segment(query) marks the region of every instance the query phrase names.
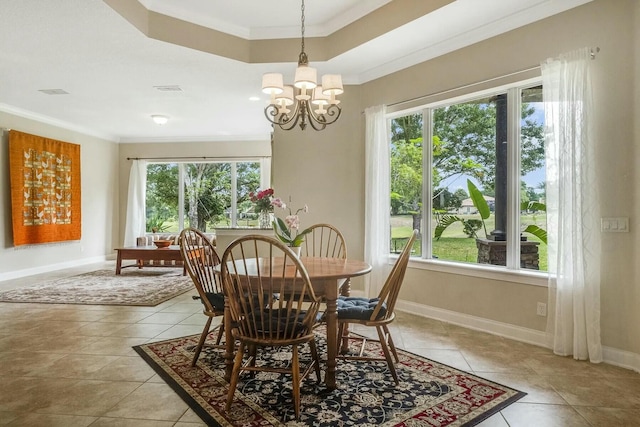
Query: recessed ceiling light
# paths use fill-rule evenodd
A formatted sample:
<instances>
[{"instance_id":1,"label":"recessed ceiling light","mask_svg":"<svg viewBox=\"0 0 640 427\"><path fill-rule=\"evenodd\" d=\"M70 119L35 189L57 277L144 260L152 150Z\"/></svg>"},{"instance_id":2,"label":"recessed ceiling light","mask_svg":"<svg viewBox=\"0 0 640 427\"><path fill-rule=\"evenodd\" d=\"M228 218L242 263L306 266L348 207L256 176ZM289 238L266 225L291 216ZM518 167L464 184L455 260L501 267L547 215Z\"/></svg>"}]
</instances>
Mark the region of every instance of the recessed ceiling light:
<instances>
[{"instance_id":1,"label":"recessed ceiling light","mask_svg":"<svg viewBox=\"0 0 640 427\"><path fill-rule=\"evenodd\" d=\"M41 90L38 90L41 92L50 95L62 95L69 94L69 93L62 89L45 89Z\"/></svg>"},{"instance_id":2,"label":"recessed ceiling light","mask_svg":"<svg viewBox=\"0 0 640 427\"><path fill-rule=\"evenodd\" d=\"M167 116L161 115L151 115L152 120L158 125L163 125L167 123L169 118Z\"/></svg>"},{"instance_id":3,"label":"recessed ceiling light","mask_svg":"<svg viewBox=\"0 0 640 427\"><path fill-rule=\"evenodd\" d=\"M258 101L262 98L255 96L253 96L248 99L251 101Z\"/></svg>"}]
</instances>

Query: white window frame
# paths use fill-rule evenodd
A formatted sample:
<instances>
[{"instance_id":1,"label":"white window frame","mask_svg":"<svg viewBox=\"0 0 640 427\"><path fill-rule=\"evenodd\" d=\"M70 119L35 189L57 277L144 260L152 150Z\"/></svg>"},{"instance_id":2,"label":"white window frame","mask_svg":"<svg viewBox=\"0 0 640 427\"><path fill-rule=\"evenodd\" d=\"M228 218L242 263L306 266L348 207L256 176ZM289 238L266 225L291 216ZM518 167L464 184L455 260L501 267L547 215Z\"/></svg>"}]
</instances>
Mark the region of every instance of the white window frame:
<instances>
[{"instance_id":1,"label":"white window frame","mask_svg":"<svg viewBox=\"0 0 640 427\"><path fill-rule=\"evenodd\" d=\"M186 164L205 163L229 163L231 167L231 225L229 228L237 228L237 163L259 163L260 167L260 183L261 188L269 188L271 175L271 157L256 157L254 158L248 157L246 158L227 158L200 160L196 159L184 160L179 159L175 160L152 161L148 161L148 164L178 164L178 206L184 207L184 177ZM185 223L185 214L183 208L178 211L178 226L180 230L184 229Z\"/></svg>"},{"instance_id":2,"label":"white window frame","mask_svg":"<svg viewBox=\"0 0 640 427\"><path fill-rule=\"evenodd\" d=\"M549 274L545 272L520 268L520 174L521 168L520 127L521 94L523 89L543 84L540 76L529 79L520 81L429 103L409 109L394 111L386 115L389 129L391 120L396 118L421 112L423 116L423 183L422 242L422 257L410 257L410 267L460 275L518 282L547 287ZM495 95L507 93L507 143L508 170L507 205L507 266L497 266L486 264L463 263L459 262L432 258L432 242L433 228L431 224L432 200L431 196L432 180L431 166L433 162L433 129L432 122L434 109ZM395 262L397 255L391 254L390 263Z\"/></svg>"}]
</instances>

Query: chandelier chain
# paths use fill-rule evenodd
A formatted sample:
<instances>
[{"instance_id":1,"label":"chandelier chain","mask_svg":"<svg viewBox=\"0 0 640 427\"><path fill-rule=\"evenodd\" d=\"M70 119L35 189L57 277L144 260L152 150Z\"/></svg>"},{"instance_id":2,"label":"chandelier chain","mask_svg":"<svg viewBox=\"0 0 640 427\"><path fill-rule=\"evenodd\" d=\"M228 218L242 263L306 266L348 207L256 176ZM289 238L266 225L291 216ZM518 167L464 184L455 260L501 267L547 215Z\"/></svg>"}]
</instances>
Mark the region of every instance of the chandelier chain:
<instances>
[{"instance_id":1,"label":"chandelier chain","mask_svg":"<svg viewBox=\"0 0 640 427\"><path fill-rule=\"evenodd\" d=\"M304 0L302 0L301 7L301 51L304 52L305 46L305 7Z\"/></svg>"}]
</instances>

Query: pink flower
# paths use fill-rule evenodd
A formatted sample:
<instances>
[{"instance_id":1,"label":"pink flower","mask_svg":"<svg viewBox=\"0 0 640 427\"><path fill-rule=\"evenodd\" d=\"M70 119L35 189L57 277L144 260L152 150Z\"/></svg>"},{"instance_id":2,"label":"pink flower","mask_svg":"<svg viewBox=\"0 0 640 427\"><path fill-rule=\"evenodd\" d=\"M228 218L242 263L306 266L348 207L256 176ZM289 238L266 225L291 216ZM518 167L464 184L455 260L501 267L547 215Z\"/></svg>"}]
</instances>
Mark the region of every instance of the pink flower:
<instances>
[{"instance_id":1,"label":"pink flower","mask_svg":"<svg viewBox=\"0 0 640 427\"><path fill-rule=\"evenodd\" d=\"M280 207L283 209L288 209L289 215L285 216L284 220L280 218L276 217L273 226L275 233L280 240L290 246L297 247L301 245L305 237L311 230L310 228L300 231L300 222L299 213L303 212L306 213L310 210L306 204L302 207L296 210L291 209L291 198L289 198L289 206L283 202L278 198L274 198L271 202L273 206Z\"/></svg>"},{"instance_id":2,"label":"pink flower","mask_svg":"<svg viewBox=\"0 0 640 427\"><path fill-rule=\"evenodd\" d=\"M285 222L290 229L293 229L298 230L300 225L300 221L298 215L289 215L285 217Z\"/></svg>"}]
</instances>

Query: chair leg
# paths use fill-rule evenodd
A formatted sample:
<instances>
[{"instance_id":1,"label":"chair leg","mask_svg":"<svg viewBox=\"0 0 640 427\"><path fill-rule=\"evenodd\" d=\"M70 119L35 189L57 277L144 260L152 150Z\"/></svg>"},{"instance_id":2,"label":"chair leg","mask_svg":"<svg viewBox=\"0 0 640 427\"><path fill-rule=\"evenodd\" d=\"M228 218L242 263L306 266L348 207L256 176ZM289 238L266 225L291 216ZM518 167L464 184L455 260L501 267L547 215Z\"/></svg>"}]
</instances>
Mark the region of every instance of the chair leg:
<instances>
[{"instance_id":1,"label":"chair leg","mask_svg":"<svg viewBox=\"0 0 640 427\"><path fill-rule=\"evenodd\" d=\"M343 342L342 340L342 336L344 332L345 326L345 324L341 322L339 322L338 330L337 335L337 340L338 340L336 349L343 350L341 347ZM348 351L348 346L347 349Z\"/></svg>"},{"instance_id":2,"label":"chair leg","mask_svg":"<svg viewBox=\"0 0 640 427\"><path fill-rule=\"evenodd\" d=\"M388 338L388 340L389 346L395 358L395 362L399 364L399 357L392 337L387 326L388 325L383 325L383 328L385 333Z\"/></svg>"},{"instance_id":3,"label":"chair leg","mask_svg":"<svg viewBox=\"0 0 640 427\"><path fill-rule=\"evenodd\" d=\"M375 326L378 333L379 339L380 344L384 353L387 364L396 384L399 384L399 380L395 368L394 363L391 356L384 333L380 326Z\"/></svg>"},{"instance_id":4,"label":"chair leg","mask_svg":"<svg viewBox=\"0 0 640 427\"><path fill-rule=\"evenodd\" d=\"M195 350L191 365L193 368L196 364L198 359L209 331L210 326L212 322L212 317L208 317L208 319L201 334L198 344Z\"/></svg>"},{"instance_id":5,"label":"chair leg","mask_svg":"<svg viewBox=\"0 0 640 427\"><path fill-rule=\"evenodd\" d=\"M300 412L300 369L298 353L298 346L294 344L292 347L292 392L294 400L294 408L296 420L300 419L299 418Z\"/></svg>"},{"instance_id":6,"label":"chair leg","mask_svg":"<svg viewBox=\"0 0 640 427\"><path fill-rule=\"evenodd\" d=\"M220 345L221 340L223 335L224 335L224 321L222 321L219 326L218 328L218 332L216 340L216 345Z\"/></svg>"},{"instance_id":7,"label":"chair leg","mask_svg":"<svg viewBox=\"0 0 640 427\"><path fill-rule=\"evenodd\" d=\"M226 411L229 412L230 411L235 392L238 382L245 348L245 344L242 342L240 342L237 350L231 375L226 405Z\"/></svg>"},{"instance_id":8,"label":"chair leg","mask_svg":"<svg viewBox=\"0 0 640 427\"><path fill-rule=\"evenodd\" d=\"M313 361L315 365L315 371L317 379L317 383L320 383L321 381L320 361L318 355L317 348L315 340L313 340L309 342L310 349Z\"/></svg>"}]
</instances>

